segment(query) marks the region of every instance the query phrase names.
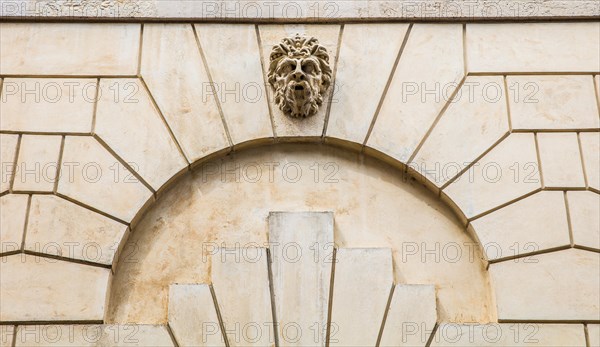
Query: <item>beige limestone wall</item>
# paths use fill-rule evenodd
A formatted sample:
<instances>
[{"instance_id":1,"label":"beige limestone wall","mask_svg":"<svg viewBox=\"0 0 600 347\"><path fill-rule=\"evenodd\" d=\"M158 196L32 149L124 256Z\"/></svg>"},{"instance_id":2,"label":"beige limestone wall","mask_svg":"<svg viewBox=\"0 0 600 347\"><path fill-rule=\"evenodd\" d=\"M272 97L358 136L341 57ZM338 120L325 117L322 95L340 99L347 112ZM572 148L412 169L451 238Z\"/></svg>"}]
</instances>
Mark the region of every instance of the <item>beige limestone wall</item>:
<instances>
[{"instance_id":1,"label":"beige limestone wall","mask_svg":"<svg viewBox=\"0 0 600 347\"><path fill-rule=\"evenodd\" d=\"M164 235L171 222L160 213L179 206L174 215L191 216L172 230L184 240L265 241L266 213L282 206L314 210L316 206L335 211L336 236L343 247L392 247L397 283L436 285L439 324L432 342L444 344L522 344L532 330L538 345L594 345L598 340L600 289L599 265L600 145L599 126L600 22L436 24L412 23L260 24L18 23L0 22L0 140L1 182L0 317L3 345L11 345L16 324L17 346L27 344L26 329L47 333L42 323L78 323L76 336L89 329L122 329L127 326L93 325L108 322L165 323L166 288L179 277L198 284L209 280L208 272L184 273L185 266L193 266L198 257L169 246L195 247ZM334 86L322 113L304 123L282 118L263 79L265 58L278 35L296 32L321 38L334 58ZM278 184L225 184L213 181L197 184L203 163L215 163L230 152L230 163L258 158L309 163L314 157L343 162L339 173L348 172L345 192L323 189L313 182L286 188L290 193L282 196ZM423 263L398 264L404 232L418 240L475 241L481 247L483 260L452 267L448 262L425 268ZM139 334L172 344L167 326L140 325ZM284 146L256 146L287 141L320 142L345 148L304 147L307 152ZM147 257L134 264L125 263L133 251L125 240L138 240ZM206 230L185 229L194 222L194 207L210 221ZM414 228L392 233L406 223L436 229L438 233L419 234ZM411 216L394 213L397 206L424 206ZM375 201L364 199L366 186L383 190ZM236 192L252 192L256 195L222 204ZM143 297L140 282L158 290L151 298ZM371 155L392 164L394 169L372 160ZM123 292L122 307L111 306ZM415 180L399 182L405 171ZM176 265L177 269L140 265ZM491 339L493 332L503 332L500 339ZM162 244L152 233L168 238ZM210 205L194 193L216 202ZM236 40L225 53L219 50ZM364 164L355 154L362 151ZM386 211L385 218L372 215Z\"/></svg>"}]
</instances>

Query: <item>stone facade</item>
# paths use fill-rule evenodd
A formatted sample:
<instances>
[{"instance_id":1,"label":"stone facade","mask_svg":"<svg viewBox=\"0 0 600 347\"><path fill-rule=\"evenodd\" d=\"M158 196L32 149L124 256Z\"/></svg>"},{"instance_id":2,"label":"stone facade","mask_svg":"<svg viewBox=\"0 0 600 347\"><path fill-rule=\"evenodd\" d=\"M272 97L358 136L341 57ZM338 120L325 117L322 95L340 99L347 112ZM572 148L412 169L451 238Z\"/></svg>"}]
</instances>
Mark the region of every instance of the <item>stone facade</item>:
<instances>
[{"instance_id":1,"label":"stone facade","mask_svg":"<svg viewBox=\"0 0 600 347\"><path fill-rule=\"evenodd\" d=\"M0 346L468 346L599 346L600 335L600 21L485 23L379 22L384 7L357 3L343 8L345 15L331 22L313 18L233 23L227 15L219 22L106 23L60 22L0 22L0 164L0 325ZM291 117L280 109L268 80L272 46L296 34L317 38L327 54L332 79L319 108L309 117ZM597 1L543 12L556 18L598 16ZM185 18L153 0L139 17ZM2 2L5 17L8 9L33 1Z\"/></svg>"}]
</instances>

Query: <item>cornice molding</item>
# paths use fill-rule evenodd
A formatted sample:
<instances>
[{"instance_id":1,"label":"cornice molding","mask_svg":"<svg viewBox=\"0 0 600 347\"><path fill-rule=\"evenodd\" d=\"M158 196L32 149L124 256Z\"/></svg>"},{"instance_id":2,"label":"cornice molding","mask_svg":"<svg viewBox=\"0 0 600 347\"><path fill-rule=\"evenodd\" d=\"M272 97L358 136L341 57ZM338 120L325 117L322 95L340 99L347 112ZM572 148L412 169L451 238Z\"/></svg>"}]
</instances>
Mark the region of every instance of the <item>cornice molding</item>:
<instances>
[{"instance_id":1,"label":"cornice molding","mask_svg":"<svg viewBox=\"0 0 600 347\"><path fill-rule=\"evenodd\" d=\"M78 0L0 0L0 19L6 20L115 21L153 21L244 22L308 22L312 23L349 22L408 21L479 21L484 20L525 21L600 19L600 3L596 0L406 0L392 1L370 0L342 0L338 1L310 0L286 1L266 0Z\"/></svg>"}]
</instances>

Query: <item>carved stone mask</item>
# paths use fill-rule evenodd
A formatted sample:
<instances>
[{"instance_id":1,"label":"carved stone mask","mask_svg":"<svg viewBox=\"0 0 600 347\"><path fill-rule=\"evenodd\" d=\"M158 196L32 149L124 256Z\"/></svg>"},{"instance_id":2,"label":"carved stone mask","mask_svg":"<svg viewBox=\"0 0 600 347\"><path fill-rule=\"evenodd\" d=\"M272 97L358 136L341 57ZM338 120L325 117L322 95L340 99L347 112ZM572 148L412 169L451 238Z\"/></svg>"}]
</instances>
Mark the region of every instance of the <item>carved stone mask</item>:
<instances>
[{"instance_id":1,"label":"carved stone mask","mask_svg":"<svg viewBox=\"0 0 600 347\"><path fill-rule=\"evenodd\" d=\"M279 45L274 46L270 54L270 60L268 76L268 80L275 92L275 102L284 113L294 117L306 117L316 114L324 99L325 92L330 86L332 73L329 63L329 56L325 47L321 46L315 37L302 37L297 34L293 37L284 38Z\"/></svg>"}]
</instances>

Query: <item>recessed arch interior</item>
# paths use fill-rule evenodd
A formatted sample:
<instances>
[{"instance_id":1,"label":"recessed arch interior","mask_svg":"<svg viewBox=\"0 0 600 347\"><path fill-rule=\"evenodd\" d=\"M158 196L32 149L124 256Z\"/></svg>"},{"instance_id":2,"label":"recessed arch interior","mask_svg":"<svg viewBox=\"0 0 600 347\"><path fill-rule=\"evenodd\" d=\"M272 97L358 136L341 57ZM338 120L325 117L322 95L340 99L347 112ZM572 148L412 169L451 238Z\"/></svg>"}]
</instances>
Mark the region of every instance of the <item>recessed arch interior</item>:
<instances>
[{"instance_id":1,"label":"recessed arch interior","mask_svg":"<svg viewBox=\"0 0 600 347\"><path fill-rule=\"evenodd\" d=\"M438 308L442 321L496 321L488 274L475 239L470 236L460 218L439 196L425 187L419 178L409 174L401 164L392 165L371 155L324 143L285 142L268 145L249 144L233 152L194 163L193 168L174 178L159 194L158 199L140 214L129 238L124 245L114 276L105 320L116 323L137 322L158 324L165 323L169 283L210 283L210 267L203 259L203 245L234 247L268 246L267 216L270 211L333 211L336 247L384 247L393 249L395 282L399 283L436 285L438 292Z\"/></svg>"}]
</instances>

